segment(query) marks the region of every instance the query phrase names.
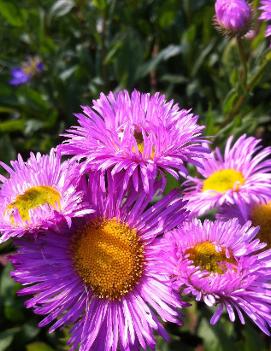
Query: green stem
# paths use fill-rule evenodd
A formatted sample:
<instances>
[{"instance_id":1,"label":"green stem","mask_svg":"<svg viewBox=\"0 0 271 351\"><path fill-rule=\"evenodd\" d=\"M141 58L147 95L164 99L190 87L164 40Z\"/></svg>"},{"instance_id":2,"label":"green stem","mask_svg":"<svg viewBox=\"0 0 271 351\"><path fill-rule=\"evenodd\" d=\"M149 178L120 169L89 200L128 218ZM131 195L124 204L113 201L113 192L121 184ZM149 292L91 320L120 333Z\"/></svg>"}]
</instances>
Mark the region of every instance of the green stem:
<instances>
[{"instance_id":1,"label":"green stem","mask_svg":"<svg viewBox=\"0 0 271 351\"><path fill-rule=\"evenodd\" d=\"M240 75L241 82L244 90L246 89L247 79L248 68L247 67L247 58L243 44L242 39L239 37L237 37L237 45L239 53L240 59L242 65L242 69Z\"/></svg>"},{"instance_id":2,"label":"green stem","mask_svg":"<svg viewBox=\"0 0 271 351\"><path fill-rule=\"evenodd\" d=\"M234 107L231 111L228 116L222 124L221 126L223 127L230 123L234 116L239 113L240 110L245 102L247 98L258 82L261 78L264 72L266 67L270 61L270 57L265 57L259 69L249 82L246 85L246 87L243 93L239 97L236 102Z\"/></svg>"}]
</instances>

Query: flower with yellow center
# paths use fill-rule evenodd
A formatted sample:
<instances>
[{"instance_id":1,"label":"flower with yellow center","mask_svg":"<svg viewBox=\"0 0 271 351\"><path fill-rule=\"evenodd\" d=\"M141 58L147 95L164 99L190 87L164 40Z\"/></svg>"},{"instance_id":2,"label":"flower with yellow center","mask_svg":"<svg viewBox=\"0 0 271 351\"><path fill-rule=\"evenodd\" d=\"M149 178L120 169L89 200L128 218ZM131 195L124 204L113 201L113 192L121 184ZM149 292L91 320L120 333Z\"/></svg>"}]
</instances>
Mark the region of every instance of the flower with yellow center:
<instances>
[{"instance_id":1,"label":"flower with yellow center","mask_svg":"<svg viewBox=\"0 0 271 351\"><path fill-rule=\"evenodd\" d=\"M271 189L271 161L270 157L271 151L271 147L262 148L260 144L261 140L243 135L233 144L233 136L227 140L225 148L224 154L217 148L210 154L208 159L200 161L197 170L200 176L191 178L185 183L184 198L187 202L187 209L195 215L204 215L210 210L220 210L221 206L225 206L229 205L244 208L248 203L257 202L265 202L270 199Z\"/></svg>"},{"instance_id":2,"label":"flower with yellow center","mask_svg":"<svg viewBox=\"0 0 271 351\"><path fill-rule=\"evenodd\" d=\"M111 219L104 219L100 218L85 224L76 231L72 245L72 253L74 265L76 270L86 285L90 287L93 292L97 297L105 299L114 300L119 299L124 296L129 292L132 291L142 275L144 263L144 247L135 229L130 228L127 224L120 221L115 218Z\"/></svg>"},{"instance_id":3,"label":"flower with yellow center","mask_svg":"<svg viewBox=\"0 0 271 351\"><path fill-rule=\"evenodd\" d=\"M64 135L66 139L59 148L63 154L73 156L76 160L81 159L85 170L96 170L111 171L115 174L125 173L126 177L123 186L125 191L130 183L136 191L143 191L147 193L157 180L166 174L172 174L177 180L181 176L188 176L187 163L197 164L199 159L207 155L208 151L207 147L203 145L202 131L204 127L197 124L198 117L189 110L182 109L172 101L167 101L165 97L159 93L152 94L139 92L135 90L131 93L125 91L110 92L106 95L102 93L98 99L93 101L92 106L84 106L82 113L76 114L77 124L66 131ZM105 181L102 173L101 182Z\"/></svg>"},{"instance_id":4,"label":"flower with yellow center","mask_svg":"<svg viewBox=\"0 0 271 351\"><path fill-rule=\"evenodd\" d=\"M31 77L32 76L36 74L40 71L40 66L42 65L41 60L37 57L32 57L22 65L22 69L25 74Z\"/></svg>"},{"instance_id":5,"label":"flower with yellow center","mask_svg":"<svg viewBox=\"0 0 271 351\"><path fill-rule=\"evenodd\" d=\"M77 163L73 161L69 161L61 162L61 156L53 148L48 155L32 154L28 160L24 162L20 154L17 161L11 161L11 167L1 163L1 166L6 170L7 177L0 175L0 181L1 185L0 194L0 234L1 232L0 242L3 242L11 237L20 237L26 234L36 234L42 229L46 229L64 219L70 224L72 217L78 217L94 211L89 208L90 206L82 201L83 195L79 184L80 174Z\"/></svg>"}]
</instances>

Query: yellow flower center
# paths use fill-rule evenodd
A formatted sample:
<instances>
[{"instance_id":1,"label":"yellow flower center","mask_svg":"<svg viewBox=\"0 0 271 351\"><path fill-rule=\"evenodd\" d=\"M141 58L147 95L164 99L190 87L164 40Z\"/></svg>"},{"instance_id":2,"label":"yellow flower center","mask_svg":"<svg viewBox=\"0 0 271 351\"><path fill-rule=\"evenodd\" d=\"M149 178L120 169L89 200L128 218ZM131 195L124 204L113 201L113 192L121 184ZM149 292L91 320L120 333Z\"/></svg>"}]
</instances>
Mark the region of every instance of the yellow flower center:
<instances>
[{"instance_id":1,"label":"yellow flower center","mask_svg":"<svg viewBox=\"0 0 271 351\"><path fill-rule=\"evenodd\" d=\"M218 252L214 244L208 241L196 244L193 248L186 250L186 254L189 254L189 258L193 261L194 265L198 267L202 270L206 270L213 273L223 274L229 266L229 264L233 264L235 261L233 257L229 258L226 257L224 248Z\"/></svg>"},{"instance_id":2,"label":"yellow flower center","mask_svg":"<svg viewBox=\"0 0 271 351\"><path fill-rule=\"evenodd\" d=\"M112 219L97 219L86 224L76 231L72 245L72 255L75 269L83 280L85 284L89 286L97 297L112 300L119 299L134 289L143 273L144 257L144 250L143 245L135 229L130 228L128 225L114 218Z\"/></svg>"},{"instance_id":3,"label":"yellow flower center","mask_svg":"<svg viewBox=\"0 0 271 351\"><path fill-rule=\"evenodd\" d=\"M60 193L52 187L48 186L35 186L28 189L22 194L17 196L15 200L7 206L7 211L11 211L17 209L22 220L26 221L30 220L29 211L38 207L46 204L51 206L54 208L60 207L60 203L61 197ZM13 214L11 214L10 219L13 224L15 223L15 218Z\"/></svg>"},{"instance_id":4,"label":"yellow flower center","mask_svg":"<svg viewBox=\"0 0 271 351\"><path fill-rule=\"evenodd\" d=\"M208 177L203 183L203 185L202 192L210 190L215 191L220 193L224 193L230 190L238 191L240 186L244 184L245 183L245 179L242 173L233 169L224 169L215 172Z\"/></svg>"},{"instance_id":5,"label":"yellow flower center","mask_svg":"<svg viewBox=\"0 0 271 351\"><path fill-rule=\"evenodd\" d=\"M134 137L135 137L137 144L138 150L142 155L144 152L144 140L142 132L135 131L134 133ZM152 159L154 159L155 153L154 147L153 146L152 151L150 157ZM135 151L135 148L133 148L133 151Z\"/></svg>"},{"instance_id":6,"label":"yellow flower center","mask_svg":"<svg viewBox=\"0 0 271 351\"><path fill-rule=\"evenodd\" d=\"M260 226L260 230L258 235L261 241L268 243L268 247L271 247L271 202L270 202L266 204L258 204L253 207L250 215L251 215L252 224L255 226Z\"/></svg>"},{"instance_id":7,"label":"yellow flower center","mask_svg":"<svg viewBox=\"0 0 271 351\"><path fill-rule=\"evenodd\" d=\"M37 58L32 58L27 62L25 62L22 67L22 68L25 74L30 75L32 76L38 72L37 66L39 63L39 59Z\"/></svg>"}]
</instances>

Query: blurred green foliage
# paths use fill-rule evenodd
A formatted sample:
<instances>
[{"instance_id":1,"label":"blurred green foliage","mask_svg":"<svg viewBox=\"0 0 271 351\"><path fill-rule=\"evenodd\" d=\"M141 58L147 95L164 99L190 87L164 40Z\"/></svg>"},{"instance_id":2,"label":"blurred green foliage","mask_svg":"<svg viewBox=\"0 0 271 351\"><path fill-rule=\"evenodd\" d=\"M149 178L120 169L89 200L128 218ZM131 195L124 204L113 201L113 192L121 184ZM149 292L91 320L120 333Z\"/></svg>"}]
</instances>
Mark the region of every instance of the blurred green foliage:
<instances>
[{"instance_id":1,"label":"blurred green foliage","mask_svg":"<svg viewBox=\"0 0 271 351\"><path fill-rule=\"evenodd\" d=\"M235 40L225 38L213 27L214 2L209 0L64 0L0 0L0 159L5 162L15 158L18 151L27 158L30 151L46 152L60 141L59 133L74 122L73 113L79 111L81 104L88 104L103 91L138 88L143 91L161 91L201 116L200 123L206 125L206 135L212 136L217 144L222 144L229 134L249 133L263 138L265 143L270 143L271 112L270 97L270 52L264 38L264 25L257 25L255 38L243 42L248 62L248 78L246 90L239 81L242 70ZM7 255L13 249L8 245L0 247L0 351L40 351L65 350L66 331L51 335L36 327L40 318L23 308L24 299L15 295L18 287L9 276L10 267L7 263ZM209 326L210 312L200 305L187 310L185 327L167 326L173 340L168 344L159 339L157 350L162 351L226 351L230 350L251 351L269 350L268 341L252 326L233 325L224 318L216 328ZM28 84L17 87L9 86L11 68L20 65L27 57L37 55L44 64L44 71L32 79Z\"/></svg>"}]
</instances>

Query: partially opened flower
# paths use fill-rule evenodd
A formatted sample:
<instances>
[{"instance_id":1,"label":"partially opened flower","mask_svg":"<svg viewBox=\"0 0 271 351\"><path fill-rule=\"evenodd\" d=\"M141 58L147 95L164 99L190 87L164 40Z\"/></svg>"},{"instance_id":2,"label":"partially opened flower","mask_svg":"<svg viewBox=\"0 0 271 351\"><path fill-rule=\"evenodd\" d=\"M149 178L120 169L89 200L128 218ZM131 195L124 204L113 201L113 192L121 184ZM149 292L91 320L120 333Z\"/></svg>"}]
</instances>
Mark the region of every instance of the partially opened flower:
<instances>
[{"instance_id":1,"label":"partially opened flower","mask_svg":"<svg viewBox=\"0 0 271 351\"><path fill-rule=\"evenodd\" d=\"M252 10L249 4L244 0L216 0L215 7L215 14L216 12L215 20L217 25L222 31L231 36L238 35L236 36L241 36L247 33L250 28L252 17Z\"/></svg>"},{"instance_id":2,"label":"partially opened flower","mask_svg":"<svg viewBox=\"0 0 271 351\"><path fill-rule=\"evenodd\" d=\"M270 24L268 26L267 24L266 33L266 37L270 37L271 35L271 27L270 23L271 17L271 1L269 0L261 0L260 3L259 9L261 10L261 14L259 18L264 21L265 21Z\"/></svg>"},{"instance_id":3,"label":"partially opened flower","mask_svg":"<svg viewBox=\"0 0 271 351\"><path fill-rule=\"evenodd\" d=\"M186 182L185 199L189 201L187 206L192 212L200 215L211 209L218 208L224 204L236 204L239 208L254 201L264 202L270 197L271 185L271 159L268 159L271 151L271 147L262 148L260 145L260 140L243 135L232 145L233 137L230 137L227 142L223 157L218 147L213 153L203 164L198 170L202 177L200 178L191 178Z\"/></svg>"},{"instance_id":4,"label":"partially opened flower","mask_svg":"<svg viewBox=\"0 0 271 351\"><path fill-rule=\"evenodd\" d=\"M12 85L16 86L25 84L31 80L33 76L37 74L42 71L44 66L39 57L30 57L28 60L23 63L21 67L14 67L11 71L11 80L8 82Z\"/></svg>"},{"instance_id":5,"label":"partially opened flower","mask_svg":"<svg viewBox=\"0 0 271 351\"><path fill-rule=\"evenodd\" d=\"M268 247L271 248L271 199L267 202L255 202L242 206L242 212L241 208L235 205L231 206L228 205L222 206L218 214L217 213L217 218L222 220L226 220L234 218L237 218L241 224L245 224L247 221L251 221L253 226L259 226L258 238L263 242L267 243Z\"/></svg>"},{"instance_id":6,"label":"partially opened flower","mask_svg":"<svg viewBox=\"0 0 271 351\"><path fill-rule=\"evenodd\" d=\"M98 100L94 100L92 106L83 106L83 113L76 115L79 125L71 128L63 135L67 137L60 149L63 154L71 155L84 161L85 169L93 168L100 171L111 170L112 174L116 174L120 172L125 172L124 189L132 179L135 189L139 190L141 182L146 193L161 170L170 173L176 178L180 175L187 175L186 162L194 164L208 152L202 145L201 133L203 128L197 124L198 117L192 114L190 110L181 109L172 100L167 102L164 96L157 93L153 95L140 93L134 90L130 96L126 90L116 93L102 94Z\"/></svg>"},{"instance_id":7,"label":"partially opened flower","mask_svg":"<svg viewBox=\"0 0 271 351\"><path fill-rule=\"evenodd\" d=\"M216 310L211 319L211 324L215 324L220 318L224 309L228 313L230 320L235 321L236 315L244 325L244 313L265 333L270 335L269 331L271 324L271 302L270 298L271 290L271 250L259 252L266 245L255 238L259 228L251 227L249 222L243 226L239 224L237 219L225 222L221 221L212 222L205 220L203 224L199 220L195 219L183 224L180 228L167 234L162 243L165 261L170 259L171 267L167 265L172 273L176 286L180 288L183 294L191 294L199 301L203 301L209 306L215 306Z\"/></svg>"},{"instance_id":8,"label":"partially opened flower","mask_svg":"<svg viewBox=\"0 0 271 351\"><path fill-rule=\"evenodd\" d=\"M88 351L93 350L135 350L151 348L155 346L154 331L166 338L167 334L160 321L178 322L177 306L183 306L171 286L169 275L165 267L165 263L158 254L160 242L156 237L180 223L185 217L180 195L176 192L170 194L149 208L149 202L152 196L148 194L131 192L119 196L119 182L112 182L109 176L107 184L108 193L102 192L95 179L90 179L90 187L86 189L86 194L95 209L95 213L73 222L72 226L61 233L50 231L34 240L20 239L18 252L13 259L15 267L13 277L25 286L20 294L34 294L33 298L27 301L27 307L33 307L36 314L47 315L38 325L43 326L53 323L49 331L52 332L59 327L67 325L71 326L69 344L72 350Z\"/></svg>"},{"instance_id":9,"label":"partially opened flower","mask_svg":"<svg viewBox=\"0 0 271 351\"><path fill-rule=\"evenodd\" d=\"M11 167L1 162L0 164L7 173L7 176L0 175L1 190L0 191L0 232L2 236L0 239L2 242L12 237L19 237L25 234L35 234L41 228L46 228L55 223L63 216L70 223L71 217L82 216L90 210L85 209L82 199L82 193L76 188L79 181L79 165L72 161L66 161L61 163L61 156L52 149L49 155L33 154L30 157L25 163L19 154L17 161L11 161Z\"/></svg>"}]
</instances>

